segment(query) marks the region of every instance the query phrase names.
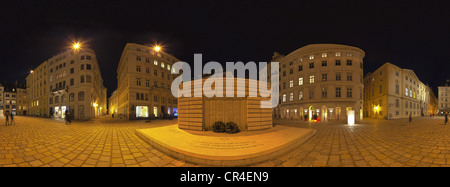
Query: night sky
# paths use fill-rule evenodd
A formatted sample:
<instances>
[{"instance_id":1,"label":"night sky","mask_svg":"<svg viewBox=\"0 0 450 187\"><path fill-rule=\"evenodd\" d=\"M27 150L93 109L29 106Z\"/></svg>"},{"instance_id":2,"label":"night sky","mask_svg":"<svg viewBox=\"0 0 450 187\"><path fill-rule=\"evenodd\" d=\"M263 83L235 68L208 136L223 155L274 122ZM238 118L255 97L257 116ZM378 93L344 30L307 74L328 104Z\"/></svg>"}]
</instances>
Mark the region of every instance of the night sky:
<instances>
[{"instance_id":1,"label":"night sky","mask_svg":"<svg viewBox=\"0 0 450 187\"><path fill-rule=\"evenodd\" d=\"M105 84L108 89L108 97L117 87L116 72L119 60L126 43L162 43L165 51L186 62L193 63L193 53L203 53L203 64L210 61L227 62L270 61L274 51L287 54L308 44L323 43L345 44L358 47L366 52L364 72L373 72L387 61L402 68L412 69L423 83L429 83L436 92L438 86L450 78L450 46L450 1L361 1L322 1L318 0L300 1L219 1L215 0L205 1L109 1L81 0L14 1L2 0L0 4L0 80L12 83L17 80L24 83L29 71L57 53L66 49L75 40L84 42L86 46L95 50Z\"/></svg>"}]
</instances>

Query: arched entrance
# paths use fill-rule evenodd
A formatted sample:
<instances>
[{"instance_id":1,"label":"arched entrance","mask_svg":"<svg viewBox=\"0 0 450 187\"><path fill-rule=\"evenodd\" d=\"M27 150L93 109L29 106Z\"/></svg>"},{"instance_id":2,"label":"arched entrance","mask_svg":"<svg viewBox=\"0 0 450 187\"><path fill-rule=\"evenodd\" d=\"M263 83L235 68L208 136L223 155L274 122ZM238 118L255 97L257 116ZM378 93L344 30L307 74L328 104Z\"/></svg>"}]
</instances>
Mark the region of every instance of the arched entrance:
<instances>
[{"instance_id":1,"label":"arched entrance","mask_svg":"<svg viewBox=\"0 0 450 187\"><path fill-rule=\"evenodd\" d=\"M308 110L308 120L311 120L309 121L316 119L317 119L316 112L315 113L315 108L312 106L310 106Z\"/></svg>"}]
</instances>

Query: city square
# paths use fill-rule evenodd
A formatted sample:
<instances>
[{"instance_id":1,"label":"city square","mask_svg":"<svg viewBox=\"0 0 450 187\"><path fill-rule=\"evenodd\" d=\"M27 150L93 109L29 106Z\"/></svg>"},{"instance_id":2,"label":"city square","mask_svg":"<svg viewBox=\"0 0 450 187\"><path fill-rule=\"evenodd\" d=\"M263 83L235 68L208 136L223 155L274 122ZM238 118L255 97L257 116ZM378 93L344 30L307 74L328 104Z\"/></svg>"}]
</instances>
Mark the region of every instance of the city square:
<instances>
[{"instance_id":1,"label":"city square","mask_svg":"<svg viewBox=\"0 0 450 187\"><path fill-rule=\"evenodd\" d=\"M450 1L427 0L407 1L401 0L375 1L321 0L310 1L236 0L211 1L207 0L164 1L144 0L2 0L0 4L0 57L0 168L5 171L4 182L11 178L10 174L24 174L35 186L39 182L50 183L55 179L84 182L127 182L138 182L145 185L157 184L182 186L201 184L242 184L254 186L287 184L296 185L329 182L340 185L381 182L385 185L395 181L419 183L418 180L439 181L436 172L386 173L372 171L380 167L389 170L397 169L450 167L450 90L449 35ZM82 167L83 172L71 172Z\"/></svg>"},{"instance_id":2,"label":"city square","mask_svg":"<svg viewBox=\"0 0 450 187\"><path fill-rule=\"evenodd\" d=\"M0 128L0 167L7 167L198 167L203 167L208 165L199 165L170 157L151 146L136 135L136 129L154 128L176 124L178 120L134 121L130 122L106 117L87 121L75 121L70 125L66 125L63 121L31 117L17 117L13 126L4 126L3 119ZM315 135L291 151L277 158L248 166L253 167L448 167L450 163L450 125L445 125L443 116L435 116L434 118L426 117L413 118L411 122L405 119L388 120L374 119L365 119L353 125L331 122L310 122L282 119L274 120L275 126L286 126L298 128L311 128L317 131Z\"/></svg>"}]
</instances>

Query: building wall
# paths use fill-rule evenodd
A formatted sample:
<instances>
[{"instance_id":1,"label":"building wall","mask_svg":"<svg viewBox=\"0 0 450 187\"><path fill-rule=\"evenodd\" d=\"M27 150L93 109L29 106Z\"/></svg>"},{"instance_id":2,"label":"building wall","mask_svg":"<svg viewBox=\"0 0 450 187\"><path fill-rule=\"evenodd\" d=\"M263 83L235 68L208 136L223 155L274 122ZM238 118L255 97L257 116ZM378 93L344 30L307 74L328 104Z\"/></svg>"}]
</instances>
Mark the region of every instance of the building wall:
<instances>
[{"instance_id":1,"label":"building wall","mask_svg":"<svg viewBox=\"0 0 450 187\"><path fill-rule=\"evenodd\" d=\"M16 105L17 115L28 115L28 110L27 93L26 88L17 88L17 103Z\"/></svg>"},{"instance_id":2,"label":"building wall","mask_svg":"<svg viewBox=\"0 0 450 187\"><path fill-rule=\"evenodd\" d=\"M450 112L450 86L441 86L439 87L438 88L438 108L439 114L441 114Z\"/></svg>"},{"instance_id":3,"label":"building wall","mask_svg":"<svg viewBox=\"0 0 450 187\"><path fill-rule=\"evenodd\" d=\"M426 86L421 82L413 71L408 69L402 69L390 63L386 63L374 72L368 74L365 78L364 83L365 87L364 92L364 116L374 118L386 119L407 118L411 115L413 117L424 115L428 115L428 108L430 95L426 90Z\"/></svg>"},{"instance_id":4,"label":"building wall","mask_svg":"<svg viewBox=\"0 0 450 187\"><path fill-rule=\"evenodd\" d=\"M428 103L428 113L426 114L430 115L437 114L438 110L438 100L435 95L432 89L427 84L426 88L429 95L429 97L425 99L427 99L426 103Z\"/></svg>"},{"instance_id":5,"label":"building wall","mask_svg":"<svg viewBox=\"0 0 450 187\"><path fill-rule=\"evenodd\" d=\"M170 87L175 75L171 75L171 68L173 64L179 60L171 55L162 51L157 52L153 50L153 46L128 43L125 47L120 60L117 72L118 83L118 87L116 91L117 103L117 113L118 117L128 119L134 119L156 117L161 118L174 115L173 109L177 107L177 99L171 95ZM144 112L138 110L145 108Z\"/></svg>"},{"instance_id":6,"label":"building wall","mask_svg":"<svg viewBox=\"0 0 450 187\"><path fill-rule=\"evenodd\" d=\"M0 117L3 117L4 115L4 87L1 83L0 85Z\"/></svg>"},{"instance_id":7,"label":"building wall","mask_svg":"<svg viewBox=\"0 0 450 187\"><path fill-rule=\"evenodd\" d=\"M74 119L92 119L99 116L106 115L107 110L106 95L106 89L103 85L103 81L97 59L94 51L88 48L76 49L72 49L68 50L54 56L42 64L27 77L27 85L29 92L29 107L31 111L30 115L41 116L50 116L56 118L64 118L65 111L69 111Z\"/></svg>"},{"instance_id":8,"label":"building wall","mask_svg":"<svg viewBox=\"0 0 450 187\"><path fill-rule=\"evenodd\" d=\"M28 75L26 79L27 88L27 100L28 110L27 115L49 117L48 108L48 87L47 82L48 84L47 67L47 61L42 62L33 72Z\"/></svg>"},{"instance_id":9,"label":"building wall","mask_svg":"<svg viewBox=\"0 0 450 187\"><path fill-rule=\"evenodd\" d=\"M334 44L312 44L301 48L283 57L277 56L276 60L280 62L280 103L276 109L274 116L284 118L301 120L310 119L310 120L316 116L322 120L331 121L347 121L347 110L355 110L355 116L356 120L360 120L362 111L363 73L363 59L365 54L361 49L350 46Z\"/></svg>"}]
</instances>

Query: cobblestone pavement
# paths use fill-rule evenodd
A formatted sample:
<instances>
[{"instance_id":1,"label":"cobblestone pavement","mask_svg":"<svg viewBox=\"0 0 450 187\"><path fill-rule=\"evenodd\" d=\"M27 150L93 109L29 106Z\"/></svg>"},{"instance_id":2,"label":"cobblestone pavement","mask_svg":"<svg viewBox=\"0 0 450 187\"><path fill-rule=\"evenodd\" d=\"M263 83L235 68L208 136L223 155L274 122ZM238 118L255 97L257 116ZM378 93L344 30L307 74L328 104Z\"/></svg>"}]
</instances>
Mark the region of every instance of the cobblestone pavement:
<instances>
[{"instance_id":1,"label":"cobblestone pavement","mask_svg":"<svg viewBox=\"0 0 450 187\"><path fill-rule=\"evenodd\" d=\"M145 142L135 135L135 129L152 127L164 124L175 124L177 120L159 120L146 123L143 121L128 123L124 121L113 119L98 119L89 121L73 122L72 125L67 125L63 122L47 119L28 117L23 117L17 116L15 120L16 125L12 126L4 126L4 119L0 119L0 166L8 166L39 167L43 166L66 167L87 167L92 166L101 167L148 166L189 166L189 164L173 159L152 148Z\"/></svg>"},{"instance_id":2,"label":"cobblestone pavement","mask_svg":"<svg viewBox=\"0 0 450 187\"><path fill-rule=\"evenodd\" d=\"M67 126L63 122L46 119L20 116L15 118L16 126L4 126L4 119L0 119L0 166L21 167L40 167L44 166L65 167L85 167L160 166L197 166L167 156L152 147L135 135L135 129L147 128L165 125L176 124L177 120L157 120L147 123L140 121L129 122L107 118L81 122L77 121ZM290 120L274 120L276 124L305 128L313 128L317 130L317 134L296 149L276 159L262 163L255 166L288 166L317 167L328 166L332 167L391 166L450 166L450 125L444 125L443 118L414 118L412 123L408 123L407 120L381 120L367 119L360 123L353 126L342 124L321 122L313 123Z\"/></svg>"},{"instance_id":3,"label":"cobblestone pavement","mask_svg":"<svg viewBox=\"0 0 450 187\"><path fill-rule=\"evenodd\" d=\"M366 119L360 124L356 124L352 126L345 124L299 122L290 120L274 120L275 123L306 128L315 128L317 131L316 135L303 144L297 149L286 155L277 159L264 164L266 166L307 166L320 167L324 166L329 167L411 167L450 166L450 124L444 125L444 119L440 117L433 118L426 117L414 118L411 124L406 119L394 120L382 120Z\"/></svg>"}]
</instances>

